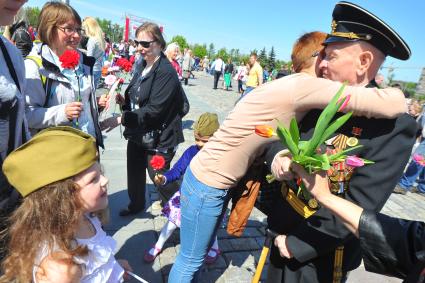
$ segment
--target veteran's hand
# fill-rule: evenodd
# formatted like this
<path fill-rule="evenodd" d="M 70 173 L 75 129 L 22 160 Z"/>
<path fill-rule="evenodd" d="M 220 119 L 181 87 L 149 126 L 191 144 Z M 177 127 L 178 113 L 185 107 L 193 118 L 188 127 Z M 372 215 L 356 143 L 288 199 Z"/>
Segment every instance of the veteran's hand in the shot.
<path fill-rule="evenodd" d="M 276 180 L 280 181 L 285 180 L 290 180 L 294 179 L 294 175 L 290 170 L 292 162 L 288 150 L 283 150 L 276 154 L 273 160 L 271 165 L 271 169 L 272 173 Z"/>
<path fill-rule="evenodd" d="M 100 122 L 100 126 L 101 130 L 102 131 L 106 130 L 106 132 L 110 132 L 111 131 L 116 127 L 121 124 L 121 116 L 116 117 L 114 116 L 112 117 L 110 117 Z"/>
<path fill-rule="evenodd" d="M 291 252 L 289 250 L 287 246 L 287 236 L 285 235 L 280 235 L 276 237 L 274 241 L 274 245 L 279 249 L 279 252 L 282 257 L 288 258 L 292 258 L 293 256 Z"/>
<path fill-rule="evenodd" d="M 72 102 L 65 105 L 65 112 L 67 119 L 71 121 L 79 117 L 83 109 L 83 105 L 82 102 Z"/>
<path fill-rule="evenodd" d="M 317 173 L 313 174 L 309 174 L 299 165 L 294 162 L 291 166 L 291 169 L 294 174 L 302 179 L 305 186 L 315 198 L 319 200 L 328 195 L 331 194 L 329 187 L 328 179 L 326 171 L 321 171 Z"/>

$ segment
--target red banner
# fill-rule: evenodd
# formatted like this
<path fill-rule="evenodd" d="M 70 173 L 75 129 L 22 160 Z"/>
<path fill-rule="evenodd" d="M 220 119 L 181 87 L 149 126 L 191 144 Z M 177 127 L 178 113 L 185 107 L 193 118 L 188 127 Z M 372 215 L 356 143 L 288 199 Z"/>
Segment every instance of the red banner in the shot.
<path fill-rule="evenodd" d="M 128 42 L 129 36 L 129 31 L 130 33 L 129 28 L 130 21 L 129 17 L 126 17 L 125 20 L 125 25 L 124 38 L 125 42 Z"/>

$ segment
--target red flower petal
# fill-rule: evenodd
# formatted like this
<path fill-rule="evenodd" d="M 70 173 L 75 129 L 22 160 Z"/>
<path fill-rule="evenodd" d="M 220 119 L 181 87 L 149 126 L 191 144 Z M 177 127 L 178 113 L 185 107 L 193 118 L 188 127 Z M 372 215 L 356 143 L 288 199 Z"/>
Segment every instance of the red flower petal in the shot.
<path fill-rule="evenodd" d="M 59 61 L 60 61 L 63 68 L 68 69 L 75 69 L 79 64 L 80 55 L 78 51 L 74 50 L 65 50 L 65 52 L 59 57 Z"/>
<path fill-rule="evenodd" d="M 159 155 L 154 155 L 151 160 L 150 163 L 151 167 L 156 170 L 160 170 L 164 168 L 165 164 L 165 160 L 163 156 Z"/>

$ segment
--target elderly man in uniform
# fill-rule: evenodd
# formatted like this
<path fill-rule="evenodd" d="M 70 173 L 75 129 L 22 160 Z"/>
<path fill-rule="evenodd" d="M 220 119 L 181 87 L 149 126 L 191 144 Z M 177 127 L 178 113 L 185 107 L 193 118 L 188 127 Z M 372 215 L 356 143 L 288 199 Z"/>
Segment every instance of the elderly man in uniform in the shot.
<path fill-rule="evenodd" d="M 281 191 L 282 197 L 276 203 L 268 219 L 269 227 L 280 234 L 275 239 L 270 258 L 268 282 L 345 282 L 348 272 L 358 267 L 361 261 L 359 242 L 344 226 L 342 222 L 336 218 L 327 209 L 319 207 L 315 199 L 304 199 L 297 197 L 292 188 L 284 184 Z M 405 114 L 395 119 L 370 119 L 362 117 L 353 117 L 339 130 L 334 139 L 327 142 L 329 150 L 338 151 L 359 144 L 364 146 L 353 153 L 376 163 L 352 170 L 341 164 L 328 171 L 332 192 L 357 204 L 366 209 L 377 211 L 381 210 L 403 172 L 413 144 L 416 127 L 415 122 L 409 115 Z M 319 67 L 325 78 L 342 82 L 347 81 L 349 85 L 378 87 L 373 79 L 387 55 L 406 61 L 410 56 L 410 49 L 400 36 L 385 23 L 373 14 L 354 4 L 347 2 L 338 2 L 333 11 L 332 31 L 324 43 L 325 47 L 324 54 Z M 289 180 L 293 177 L 289 169 L 290 160 L 286 157 L 281 157 L 278 152 L 283 148 L 279 141 L 269 148 L 268 157 L 272 172 L 278 180 Z M 311 111 L 302 120 L 300 129 L 304 140 L 311 138 L 320 111 Z"/>

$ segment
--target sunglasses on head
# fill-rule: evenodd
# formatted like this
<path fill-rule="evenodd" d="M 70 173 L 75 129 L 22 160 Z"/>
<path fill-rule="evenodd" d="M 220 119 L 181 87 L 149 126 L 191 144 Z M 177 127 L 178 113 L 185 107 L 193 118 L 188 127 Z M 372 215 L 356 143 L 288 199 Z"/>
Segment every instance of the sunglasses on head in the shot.
<path fill-rule="evenodd" d="M 142 41 L 134 40 L 134 41 L 136 45 L 136 47 L 140 45 L 144 48 L 149 48 L 151 43 L 155 42 L 155 40 L 149 41 Z"/>

